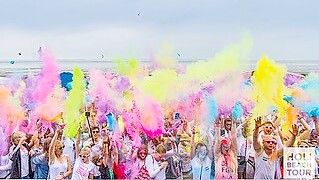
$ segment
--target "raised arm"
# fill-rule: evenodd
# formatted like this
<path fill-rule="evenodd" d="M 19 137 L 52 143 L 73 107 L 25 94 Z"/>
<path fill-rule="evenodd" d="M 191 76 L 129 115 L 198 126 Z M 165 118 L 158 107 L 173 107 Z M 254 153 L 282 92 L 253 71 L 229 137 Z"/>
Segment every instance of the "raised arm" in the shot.
<path fill-rule="evenodd" d="M 75 151 L 76 157 L 78 157 L 80 153 L 80 129 L 76 139 L 75 146 Z"/>
<path fill-rule="evenodd" d="M 113 143 L 109 144 L 111 145 L 111 157 L 114 163 L 117 164 L 119 163 L 118 156 L 119 154 L 118 149 L 116 143 L 112 140 Z"/>
<path fill-rule="evenodd" d="M 193 127 L 192 130 L 191 143 L 190 141 L 191 149 L 191 157 L 192 159 L 195 155 L 195 143 L 194 145 L 195 141 L 194 143 L 195 139 L 194 141 L 196 133 L 195 127 Z"/>
<path fill-rule="evenodd" d="M 317 132 L 318 134 L 319 132 L 319 125 L 318 118 L 317 117 L 313 117 L 313 120 L 315 124 L 315 128 Z"/>
<path fill-rule="evenodd" d="M 8 164 L 2 165 L 0 167 L 0 171 L 4 171 L 11 170 L 12 161 L 10 160 L 6 163 Z"/>
<path fill-rule="evenodd" d="M 19 141 L 19 142 L 17 146 L 13 146 L 14 148 L 9 150 L 11 150 L 9 153 L 9 159 L 12 159 L 13 155 L 18 151 L 26 140 L 27 139 L 26 136 L 22 136 Z"/>
<path fill-rule="evenodd" d="M 231 144 L 231 148 L 235 154 L 236 152 L 237 154 L 237 140 L 236 131 L 237 133 L 236 129 L 237 131 L 236 126 L 236 124 L 233 120 L 232 122 L 231 137 L 231 142 L 232 140 Z"/>
<path fill-rule="evenodd" d="M 289 130 L 289 131 L 291 134 L 292 135 L 289 139 L 286 144 L 287 147 L 292 147 L 296 139 L 296 137 L 298 134 L 298 128 L 296 124 L 292 125 L 292 131 Z"/>
<path fill-rule="evenodd" d="M 305 129 L 305 131 L 303 131 L 300 135 L 299 133 L 299 138 L 300 140 L 309 139 L 310 133 L 311 133 L 311 129 L 309 125 L 305 120 L 302 116 L 301 118 L 298 114 L 298 118 L 301 123 Z"/>
<path fill-rule="evenodd" d="M 261 117 L 257 117 L 257 120 L 255 120 L 255 128 L 253 134 L 253 145 L 254 149 L 257 153 L 261 152 L 262 148 L 259 142 L 258 141 L 259 129 L 261 125 Z"/>
<path fill-rule="evenodd" d="M 220 135 L 221 132 L 220 132 L 223 119 L 219 118 L 218 119 L 218 120 L 215 125 L 215 139 L 214 154 L 215 156 L 219 156 L 219 155 L 221 151 L 220 146 L 221 146 L 220 141 L 221 136 Z"/>
<path fill-rule="evenodd" d="M 287 147 L 292 147 L 296 139 L 296 137 L 298 134 L 298 128 L 296 124 L 295 124 L 293 125 L 292 126 L 292 131 L 289 130 L 289 131 L 292 135 L 289 139 L 286 144 Z M 282 157 L 283 155 L 283 148 L 282 148 L 278 150 L 277 153 L 277 157 Z"/>
<path fill-rule="evenodd" d="M 63 130 L 58 126 L 52 139 L 52 142 L 50 143 L 49 150 L 49 164 L 51 164 L 55 159 L 54 160 L 55 156 L 55 148 L 56 142 L 58 138 L 59 133 Z"/>
<path fill-rule="evenodd" d="M 298 114 L 298 119 L 304 127 L 306 130 L 310 131 L 311 129 L 309 125 L 305 120 L 302 116 L 301 118 Z"/>

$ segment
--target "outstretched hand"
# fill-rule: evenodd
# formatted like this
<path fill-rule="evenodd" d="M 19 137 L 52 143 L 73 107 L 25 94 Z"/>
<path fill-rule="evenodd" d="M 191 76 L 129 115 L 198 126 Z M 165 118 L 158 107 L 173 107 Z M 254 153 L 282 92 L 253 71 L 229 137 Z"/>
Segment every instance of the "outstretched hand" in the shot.
<path fill-rule="evenodd" d="M 261 127 L 261 117 L 260 116 L 256 118 L 255 121 L 255 127 L 256 129 L 260 127 Z"/>
<path fill-rule="evenodd" d="M 61 133 L 63 130 L 65 126 L 65 124 L 58 124 L 57 128 L 56 129 L 57 133 Z"/>
<path fill-rule="evenodd" d="M 220 115 L 217 119 L 216 124 L 215 122 L 216 127 L 221 127 L 223 123 L 224 118 L 221 116 Z"/>
<path fill-rule="evenodd" d="M 290 129 L 289 131 L 292 135 L 296 137 L 298 134 L 298 128 L 296 124 L 292 125 L 292 132 Z"/>

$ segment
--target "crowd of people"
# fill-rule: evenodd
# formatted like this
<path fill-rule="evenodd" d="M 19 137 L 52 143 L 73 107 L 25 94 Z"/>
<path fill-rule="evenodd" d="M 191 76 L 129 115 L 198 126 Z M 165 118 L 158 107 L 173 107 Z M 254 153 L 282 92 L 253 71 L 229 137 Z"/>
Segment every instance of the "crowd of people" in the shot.
<path fill-rule="evenodd" d="M 158 137 L 151 139 L 141 132 L 139 133 L 143 143 L 139 146 L 134 146 L 132 138 L 124 132 L 120 136 L 119 141 L 115 141 L 114 134 L 108 127 L 107 123 L 103 124 L 97 124 L 92 111 L 88 117 L 88 121 L 84 121 L 75 139 L 68 138 L 63 135 L 64 125 L 56 123 L 50 128 L 43 131 L 39 122 L 37 131 L 33 134 L 26 134 L 20 131 L 12 133 L 7 154 L 1 156 L 0 178 L 35 179 L 161 179 L 266 179 L 278 179 L 283 178 L 282 156 L 284 147 L 314 147 L 318 149 L 318 137 L 319 123 L 316 118 L 308 120 L 298 115 L 298 123 L 291 127 L 290 136 L 283 137 L 279 128 L 275 126 L 276 116 L 272 116 L 273 120 L 266 117 L 259 117 L 255 119 L 255 128 L 252 136 L 245 131 L 246 121 L 239 123 L 226 116 L 220 116 L 210 129 L 210 133 L 205 137 L 196 140 L 198 132 L 192 122 L 185 119 L 177 113 L 166 119 L 165 125 L 166 133 Z M 180 122 L 178 127 L 171 131 L 172 127 L 176 122 Z"/>
<path fill-rule="evenodd" d="M 76 180 L 89 179 L 192 179 L 196 180 L 217 179 L 284 179 L 284 152 L 287 147 L 306 148 L 315 149 L 317 157 L 313 160 L 319 163 L 319 75 L 310 73 L 307 77 L 296 75 L 289 76 L 284 67 L 264 57 L 258 63 L 254 73 L 243 73 L 239 62 L 246 47 L 245 42 L 242 49 L 237 45 L 219 53 L 215 59 L 191 64 L 184 68 L 174 67 L 163 61 L 159 67 L 140 67 L 135 59 L 117 62 L 117 69 L 108 71 L 90 70 L 84 74 L 80 68 L 74 68 L 72 73 L 60 72 L 53 55 L 46 51 L 39 52 L 44 65 L 39 74 L 8 77 L 6 82 L 0 85 L 0 178 L 25 179 L 72 179 Z M 317 178 L 319 167 L 314 167 Z"/>

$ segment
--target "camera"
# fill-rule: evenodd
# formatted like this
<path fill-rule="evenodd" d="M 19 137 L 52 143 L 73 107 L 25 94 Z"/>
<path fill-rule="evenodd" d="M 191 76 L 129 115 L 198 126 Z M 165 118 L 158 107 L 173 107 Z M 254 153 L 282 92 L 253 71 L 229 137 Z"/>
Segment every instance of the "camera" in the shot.
<path fill-rule="evenodd" d="M 180 118 L 180 113 L 179 112 L 175 112 L 174 117 L 175 120 L 179 120 Z"/>

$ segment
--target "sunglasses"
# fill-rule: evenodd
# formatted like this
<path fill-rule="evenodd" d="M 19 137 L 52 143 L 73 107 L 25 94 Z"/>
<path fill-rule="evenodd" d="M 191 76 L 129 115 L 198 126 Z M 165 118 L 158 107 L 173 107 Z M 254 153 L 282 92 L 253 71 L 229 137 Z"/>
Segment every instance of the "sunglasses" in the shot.
<path fill-rule="evenodd" d="M 278 142 L 270 141 L 266 141 L 267 144 L 272 144 L 276 145 L 277 143 Z"/>
<path fill-rule="evenodd" d="M 62 146 L 57 149 L 60 150 L 64 149 L 65 146 Z"/>
<path fill-rule="evenodd" d="M 90 156 L 88 155 L 78 155 L 82 158 L 88 158 Z"/>
<path fill-rule="evenodd" d="M 99 133 L 99 131 L 92 131 L 92 133 Z"/>
<path fill-rule="evenodd" d="M 148 154 L 144 151 L 142 151 L 140 152 L 138 153 L 142 155 L 144 154 L 144 155 Z"/>

